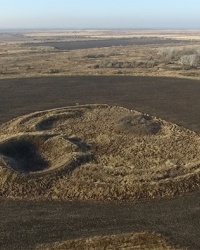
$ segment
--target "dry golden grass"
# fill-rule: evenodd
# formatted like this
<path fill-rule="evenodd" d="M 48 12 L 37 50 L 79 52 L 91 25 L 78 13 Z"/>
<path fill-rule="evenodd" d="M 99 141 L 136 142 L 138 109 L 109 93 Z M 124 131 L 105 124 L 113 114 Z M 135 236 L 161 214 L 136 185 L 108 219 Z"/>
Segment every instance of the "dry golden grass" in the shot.
<path fill-rule="evenodd" d="M 84 105 L 37 112 L 17 118 L 5 124 L 0 127 L 0 185 L 2 198 L 53 199 L 66 200 L 71 199 L 90 200 L 130 200 L 134 201 L 166 196 L 173 196 L 177 194 L 184 193 L 199 189 L 200 169 L 200 138 L 196 133 L 160 119 L 135 111 L 115 106 L 99 105 Z"/>
<path fill-rule="evenodd" d="M 0 54 L 1 58 L 0 65 L 0 79 L 9 78 L 33 77 L 50 76 L 55 75 L 59 76 L 80 75 L 114 75 L 167 76 L 182 77 L 200 79 L 200 68 L 183 71 L 179 62 L 172 63 L 160 60 L 159 55 L 160 49 L 166 46 L 177 47 L 188 45 L 188 43 L 184 45 L 184 42 L 178 45 L 161 44 L 137 46 L 137 45 L 123 47 L 119 46 L 104 48 L 94 48 L 69 51 L 63 51 L 47 46 L 39 47 L 33 46 L 24 46 L 25 42 L 58 41 L 76 41 L 88 39 L 122 38 L 133 37 L 152 37 L 165 38 L 182 39 L 186 41 L 191 40 L 191 46 L 199 45 L 197 40 L 200 39 L 200 33 L 193 31 L 178 32 L 168 31 L 123 31 L 119 32 L 113 31 L 67 31 L 59 32 L 53 31 L 48 33 L 36 32 L 25 33 L 22 38 L 17 39 L 16 37 L 2 38 L 0 35 Z M 118 62 L 127 65 L 131 63 L 132 67 L 128 66 L 122 67 L 104 67 L 104 65 Z M 92 54 L 94 58 L 87 57 Z M 105 57 L 98 57 L 99 54 Z"/>
<path fill-rule="evenodd" d="M 97 236 L 89 238 L 83 238 L 74 240 L 70 240 L 63 242 L 58 242 L 51 244 L 44 244 L 37 247 L 37 249 L 50 250 L 70 250 L 74 249 L 79 250 L 89 250 L 94 249 L 92 250 L 115 249 L 119 249 L 124 250 L 122 249 L 133 250 L 174 250 L 183 250 L 183 248 L 173 246 L 169 243 L 159 234 L 152 233 L 146 232 L 140 233 L 130 233 L 117 235 L 105 236 Z"/>

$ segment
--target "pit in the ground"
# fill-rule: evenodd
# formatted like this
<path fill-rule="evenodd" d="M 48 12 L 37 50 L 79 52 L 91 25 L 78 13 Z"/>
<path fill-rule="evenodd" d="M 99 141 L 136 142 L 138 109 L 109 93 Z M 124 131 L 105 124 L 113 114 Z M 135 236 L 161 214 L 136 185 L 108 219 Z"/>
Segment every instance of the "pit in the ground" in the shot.
<path fill-rule="evenodd" d="M 43 170 L 47 168 L 48 168 L 48 162 L 44 159 L 43 158 L 38 151 L 38 149 L 34 143 L 29 139 L 31 138 L 22 137 L 18 137 L 20 138 L 13 138 L 4 142 L 0 144 L 0 154 L 8 166 L 14 170 L 21 172 L 34 172 Z"/>

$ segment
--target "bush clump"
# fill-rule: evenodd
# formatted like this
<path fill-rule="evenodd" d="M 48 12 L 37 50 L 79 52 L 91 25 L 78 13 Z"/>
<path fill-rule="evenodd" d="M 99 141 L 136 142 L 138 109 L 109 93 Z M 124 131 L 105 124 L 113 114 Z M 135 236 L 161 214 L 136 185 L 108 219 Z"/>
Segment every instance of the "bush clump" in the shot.
<path fill-rule="evenodd" d="M 200 62 L 200 49 L 199 47 L 191 46 L 187 47 L 168 47 L 164 48 L 161 50 L 159 52 L 160 59 L 166 63 L 166 64 L 170 64 L 176 62 L 179 64 L 181 64 L 183 69 L 186 69 L 197 68 Z"/>
<path fill-rule="evenodd" d="M 60 70 L 58 69 L 51 69 L 50 68 L 49 73 L 52 74 L 60 73 Z"/>
<path fill-rule="evenodd" d="M 83 57 L 88 58 L 102 58 L 106 56 L 103 54 L 88 54 Z"/>
<path fill-rule="evenodd" d="M 152 60 L 148 61 L 141 61 L 143 60 L 137 61 L 126 61 L 110 60 L 102 60 L 98 65 L 99 68 L 113 68 L 117 69 L 122 68 L 151 68 L 157 65 L 157 63 L 156 62 Z"/>

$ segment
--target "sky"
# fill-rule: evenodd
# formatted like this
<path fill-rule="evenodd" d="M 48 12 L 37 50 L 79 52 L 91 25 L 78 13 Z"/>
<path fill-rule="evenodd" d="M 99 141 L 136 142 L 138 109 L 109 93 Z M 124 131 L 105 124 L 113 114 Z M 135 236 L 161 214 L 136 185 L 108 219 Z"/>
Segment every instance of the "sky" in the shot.
<path fill-rule="evenodd" d="M 0 0 L 0 29 L 33 29 L 37 28 L 46 29 L 119 29 L 187 29 L 200 29 L 200 0 Z"/>

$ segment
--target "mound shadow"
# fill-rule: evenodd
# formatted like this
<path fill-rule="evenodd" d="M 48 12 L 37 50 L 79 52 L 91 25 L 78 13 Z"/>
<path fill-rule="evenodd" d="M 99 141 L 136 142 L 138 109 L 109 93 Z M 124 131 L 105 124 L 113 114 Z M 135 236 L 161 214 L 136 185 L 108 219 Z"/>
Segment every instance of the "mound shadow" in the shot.
<path fill-rule="evenodd" d="M 45 130 L 49 130 L 53 128 L 55 126 L 60 122 L 65 121 L 68 119 L 73 119 L 81 117 L 83 112 L 82 111 L 74 110 L 69 110 L 68 112 L 55 115 L 53 115 L 42 120 L 35 125 L 36 129 L 40 131 Z"/>
<path fill-rule="evenodd" d="M 1 166 L 6 167 L 18 172 L 23 173 L 28 173 L 45 172 L 50 171 L 56 169 L 61 170 L 61 173 L 65 169 L 69 172 L 75 170 L 73 169 L 91 160 L 93 156 L 90 151 L 92 147 L 85 142 L 81 138 L 75 137 L 67 138 L 69 137 L 62 137 L 55 135 L 31 135 L 25 134 L 25 135 L 13 137 L 4 141 L 0 142 L 0 160 Z"/>
<path fill-rule="evenodd" d="M 35 145 L 31 141 L 26 139 L 27 138 L 23 138 L 15 139 L 17 138 L 13 138 L 5 142 L 0 145 L 0 154 L 6 163 L 9 167 L 16 171 L 28 173 L 33 172 L 41 171 L 47 169 L 49 164 L 48 163 L 39 153 L 38 150 Z"/>

